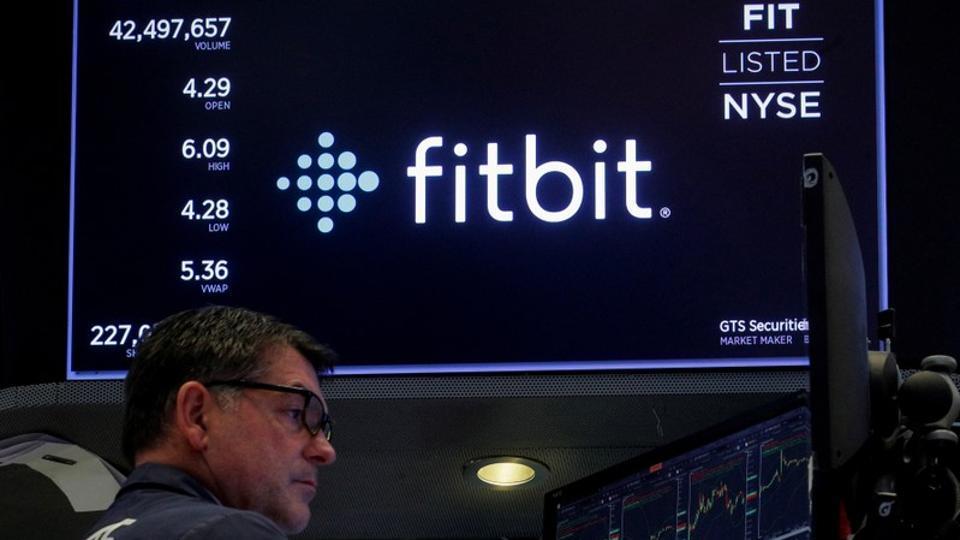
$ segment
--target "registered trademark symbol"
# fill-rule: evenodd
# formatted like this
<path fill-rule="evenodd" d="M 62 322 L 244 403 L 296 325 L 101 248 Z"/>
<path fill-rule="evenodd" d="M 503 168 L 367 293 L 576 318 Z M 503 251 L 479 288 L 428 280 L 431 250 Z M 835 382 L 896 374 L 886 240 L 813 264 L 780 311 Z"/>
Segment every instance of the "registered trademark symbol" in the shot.
<path fill-rule="evenodd" d="M 670 217 L 672 213 L 671 209 L 667 207 L 664 207 L 660 209 L 659 213 L 662 218 L 668 218 Z"/>

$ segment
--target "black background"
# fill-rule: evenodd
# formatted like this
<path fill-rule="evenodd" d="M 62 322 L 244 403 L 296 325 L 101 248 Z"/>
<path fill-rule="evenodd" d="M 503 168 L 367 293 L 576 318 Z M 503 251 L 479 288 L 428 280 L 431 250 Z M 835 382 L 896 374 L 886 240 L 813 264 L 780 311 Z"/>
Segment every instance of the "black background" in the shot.
<path fill-rule="evenodd" d="M 69 163 L 62 149 L 69 148 L 69 113 L 71 12 L 68 5 L 49 6 L 4 22 L 5 58 L 2 81 L 3 127 L 2 199 L 3 261 L 0 270 L 0 351 L 0 385 L 63 380 L 65 319 L 68 186 Z M 946 83 L 957 66 L 948 53 L 949 18 L 943 6 L 917 10 L 900 4 L 886 7 L 889 235 L 891 305 L 898 310 L 899 335 L 896 350 L 907 365 L 931 353 L 959 354 L 960 305 L 954 280 L 957 274 L 958 218 L 951 208 L 960 190 L 956 186 L 950 157 L 960 154 L 956 130 L 957 106 Z M 143 246 L 127 246 L 127 258 L 136 258 Z"/>

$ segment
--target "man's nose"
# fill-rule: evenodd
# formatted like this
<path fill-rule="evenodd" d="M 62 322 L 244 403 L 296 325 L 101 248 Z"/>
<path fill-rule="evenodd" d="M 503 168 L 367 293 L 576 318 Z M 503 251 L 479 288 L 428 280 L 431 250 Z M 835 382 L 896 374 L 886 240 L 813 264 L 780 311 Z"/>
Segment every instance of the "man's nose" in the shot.
<path fill-rule="evenodd" d="M 305 457 L 310 461 L 318 465 L 328 465 L 333 463 L 336 459 L 336 451 L 330 442 L 321 433 L 311 439 L 310 443 L 305 450 Z"/>

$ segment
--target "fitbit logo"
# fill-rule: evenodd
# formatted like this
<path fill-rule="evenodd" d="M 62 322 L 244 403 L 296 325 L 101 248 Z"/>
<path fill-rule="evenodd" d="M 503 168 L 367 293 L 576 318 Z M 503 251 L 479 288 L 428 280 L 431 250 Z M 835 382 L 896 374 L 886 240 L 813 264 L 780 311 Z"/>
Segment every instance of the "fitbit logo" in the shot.
<path fill-rule="evenodd" d="M 525 139 L 523 168 L 499 161 L 499 143 L 491 142 L 486 145 L 486 159 L 475 172 L 486 180 L 486 211 L 489 216 L 500 223 L 514 221 L 514 211 L 503 207 L 499 196 L 501 180 L 522 173 L 526 206 L 534 217 L 547 223 L 557 223 L 569 220 L 579 212 L 584 204 L 585 190 L 589 184 L 593 191 L 593 217 L 597 220 L 607 219 L 607 163 L 601 159 L 594 163 L 592 179 L 586 180 L 575 167 L 563 161 L 547 161 L 538 156 L 537 134 L 527 134 Z M 422 224 L 427 222 L 427 186 L 431 179 L 442 179 L 448 174 L 445 166 L 437 163 L 444 147 L 444 137 L 432 136 L 422 140 L 415 149 L 413 165 L 407 167 L 407 176 L 414 181 L 414 205 L 415 223 Z M 652 172 L 652 161 L 637 158 L 636 139 L 627 139 L 624 143 L 624 159 L 616 162 L 616 171 L 623 174 L 626 212 L 634 218 L 643 220 L 652 219 L 653 209 L 640 203 L 638 192 L 638 183 L 641 175 Z M 559 209 L 545 209 L 538 196 L 538 186 L 549 174 L 570 184 L 570 196 Z M 454 221 L 461 224 L 467 221 L 466 208 L 468 167 L 459 163 L 453 167 L 454 195 Z M 592 151 L 602 157 L 608 149 L 607 142 L 601 139 L 593 142 Z M 469 149 L 463 142 L 453 145 L 453 154 L 457 157 L 467 157 Z M 659 209 L 660 217 L 670 217 L 670 208 Z"/>
<path fill-rule="evenodd" d="M 335 136 L 329 132 L 323 132 L 317 137 L 318 154 L 314 155 L 307 153 L 301 154 L 297 159 L 296 163 L 301 172 L 295 181 L 285 175 L 276 179 L 276 188 L 281 191 L 294 191 L 298 193 L 296 208 L 302 213 L 315 212 L 320 216 L 315 223 L 320 233 L 330 233 L 334 226 L 334 218 L 353 212 L 356 208 L 359 192 L 371 193 L 378 188 L 380 181 L 378 174 L 369 170 L 358 171 L 356 154 L 349 150 L 334 150 Z"/>
<path fill-rule="evenodd" d="M 651 220 L 655 210 L 643 202 L 639 186 L 642 178 L 653 170 L 652 160 L 637 158 L 637 140 L 627 138 L 623 143 L 622 160 L 609 162 L 610 173 L 608 179 L 608 162 L 603 159 L 608 150 L 608 143 L 602 139 L 595 140 L 591 148 L 595 156 L 592 174 L 586 175 L 566 161 L 545 159 L 538 150 L 538 136 L 530 133 L 524 137 L 523 164 L 516 164 L 500 160 L 500 144 L 493 142 L 486 144 L 486 153 L 479 165 L 470 172 L 462 159 L 452 166 L 454 203 L 453 220 L 457 223 L 467 223 L 467 178 L 485 180 L 486 212 L 494 221 L 514 222 L 516 203 L 503 196 L 502 186 L 509 182 L 520 182 L 526 207 L 535 219 L 549 223 L 568 221 L 582 211 L 592 190 L 592 207 L 589 211 L 595 220 L 606 220 L 608 210 L 608 181 L 617 186 L 615 192 L 624 196 L 623 209 L 635 220 Z M 334 148 L 335 138 L 331 132 L 322 132 L 316 139 L 317 153 L 302 153 L 296 158 L 297 175 L 276 177 L 275 185 L 278 191 L 296 193 L 295 208 L 301 213 L 315 216 L 317 230 L 324 234 L 333 232 L 335 222 L 356 210 L 359 196 L 379 189 L 380 177 L 375 171 L 359 169 L 357 156 L 350 150 Z M 447 178 L 450 166 L 441 163 L 450 160 L 450 151 L 445 151 L 444 136 L 430 136 L 421 140 L 414 149 L 414 163 L 406 167 L 407 176 L 413 180 L 414 222 L 420 224 L 427 223 L 428 185 Z M 538 189 L 547 177 L 550 183 L 563 182 L 568 188 L 559 196 L 554 189 L 548 205 L 544 205 Z M 463 142 L 452 145 L 452 155 L 458 158 L 466 158 L 470 150 Z M 660 217 L 669 218 L 672 210 L 665 207 L 657 211 Z"/>

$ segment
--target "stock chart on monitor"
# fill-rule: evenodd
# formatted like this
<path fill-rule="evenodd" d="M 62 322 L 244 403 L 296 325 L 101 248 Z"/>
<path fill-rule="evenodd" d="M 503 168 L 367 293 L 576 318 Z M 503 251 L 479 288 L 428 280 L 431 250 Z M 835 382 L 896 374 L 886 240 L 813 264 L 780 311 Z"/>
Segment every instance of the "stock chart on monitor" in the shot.
<path fill-rule="evenodd" d="M 548 508 L 545 534 L 553 540 L 683 540 L 717 539 L 773 540 L 810 538 L 810 430 L 808 409 L 801 406 L 726 436 L 677 453 L 669 446 L 660 450 L 656 462 L 640 457 L 635 465 L 626 464 L 608 474 L 601 474 L 570 488 L 571 494 L 560 494 L 555 505 Z M 547 505 L 553 505 L 552 496 L 547 495 Z"/>
<path fill-rule="evenodd" d="M 67 372 L 70 378 L 123 376 L 138 343 L 156 321 L 176 311 L 208 304 L 243 305 L 293 322 L 339 350 L 342 374 L 782 366 L 805 366 L 807 326 L 802 291 L 799 172 L 802 154 L 824 151 L 842 173 L 862 237 L 872 308 L 882 301 L 884 286 L 878 201 L 883 179 L 882 62 L 881 6 L 871 1 L 778 3 L 491 0 L 131 2 L 75 0 Z"/>

